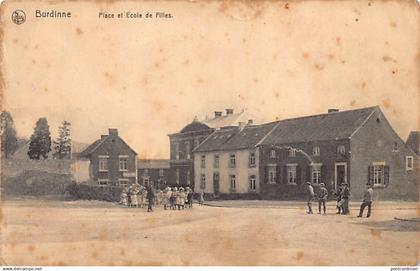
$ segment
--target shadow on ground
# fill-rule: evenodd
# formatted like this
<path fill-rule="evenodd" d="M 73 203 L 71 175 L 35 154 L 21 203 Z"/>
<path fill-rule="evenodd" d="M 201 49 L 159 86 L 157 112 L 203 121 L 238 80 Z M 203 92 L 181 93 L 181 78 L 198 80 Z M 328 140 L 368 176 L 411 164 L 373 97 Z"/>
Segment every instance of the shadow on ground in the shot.
<path fill-rule="evenodd" d="M 384 231 L 403 232 L 416 232 L 420 231 L 420 221 L 416 218 L 410 218 L 408 219 L 402 220 L 392 219 L 394 220 L 377 221 L 365 222 L 357 223 L 357 224 L 366 226 L 379 229 L 380 230 Z"/>

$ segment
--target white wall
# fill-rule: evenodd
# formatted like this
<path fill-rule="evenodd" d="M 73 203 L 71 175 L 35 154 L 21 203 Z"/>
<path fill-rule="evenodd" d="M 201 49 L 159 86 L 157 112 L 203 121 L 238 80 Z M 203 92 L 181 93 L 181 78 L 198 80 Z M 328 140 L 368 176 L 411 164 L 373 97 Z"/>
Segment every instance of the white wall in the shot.
<path fill-rule="evenodd" d="M 90 161 L 88 160 L 74 160 L 74 161 L 71 166 L 71 170 L 74 178 L 77 182 L 82 182 L 89 181 L 90 179 L 90 168 L 89 170 Z"/>
<path fill-rule="evenodd" d="M 255 157 L 256 163 L 255 167 L 249 167 L 249 156 L 250 150 L 246 149 L 247 150 L 225 151 L 198 153 L 194 153 L 195 191 L 201 191 L 200 187 L 201 177 L 202 173 L 206 175 L 206 184 L 205 193 L 214 193 L 213 188 L 213 173 L 218 171 L 220 178 L 220 193 L 230 193 L 230 175 L 234 174 L 236 177 L 236 193 L 246 193 L 250 192 L 249 187 L 249 177 L 254 174 L 256 178 L 256 192 L 260 192 L 259 167 L 259 150 L 255 148 Z M 236 168 L 230 168 L 229 166 L 230 154 L 236 154 Z M 214 155 L 219 154 L 219 168 L 214 168 Z M 206 167 L 201 169 L 201 156 L 206 155 Z"/>

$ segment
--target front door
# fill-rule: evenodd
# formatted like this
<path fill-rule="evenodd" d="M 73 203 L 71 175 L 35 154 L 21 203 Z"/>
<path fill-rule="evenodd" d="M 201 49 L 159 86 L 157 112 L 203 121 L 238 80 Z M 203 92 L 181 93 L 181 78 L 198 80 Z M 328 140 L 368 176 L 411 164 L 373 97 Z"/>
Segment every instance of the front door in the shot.
<path fill-rule="evenodd" d="M 347 181 L 347 164 L 345 163 L 336 163 L 335 168 L 335 185 L 334 189 L 336 190 L 342 183 L 346 183 Z"/>
<path fill-rule="evenodd" d="M 220 182 L 219 177 L 219 173 L 214 173 L 213 176 L 213 184 L 214 194 L 218 195 L 220 190 L 219 184 Z"/>

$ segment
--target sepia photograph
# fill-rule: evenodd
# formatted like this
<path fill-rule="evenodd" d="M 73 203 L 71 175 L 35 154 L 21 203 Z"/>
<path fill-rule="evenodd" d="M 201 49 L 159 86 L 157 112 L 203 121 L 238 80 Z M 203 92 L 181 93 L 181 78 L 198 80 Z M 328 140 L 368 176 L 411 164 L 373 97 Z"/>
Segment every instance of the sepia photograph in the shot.
<path fill-rule="evenodd" d="M 314 0 L 241 0 L 73 1 L 5 0 L 0 3 L 0 133 L 1 137 L 0 198 L 0 264 L 3 270 L 18 270 L 28 265 L 42 269 L 69 267 L 75 270 L 79 267 L 185 267 L 189 266 L 232 267 L 347 267 L 386 270 L 418 270 L 420 242 L 419 176 L 420 170 L 420 3 L 415 0 L 352 0 L 336 1 Z"/>

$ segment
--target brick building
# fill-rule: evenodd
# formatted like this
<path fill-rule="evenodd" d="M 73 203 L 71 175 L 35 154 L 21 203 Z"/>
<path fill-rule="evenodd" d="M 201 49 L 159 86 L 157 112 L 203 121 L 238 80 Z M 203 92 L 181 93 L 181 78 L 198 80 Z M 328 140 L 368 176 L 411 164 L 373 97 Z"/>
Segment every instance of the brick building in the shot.
<path fill-rule="evenodd" d="M 138 175 L 138 183 L 144 186 L 151 184 L 155 189 L 163 189 L 167 185 L 172 183 L 170 179 L 174 177 L 170 168 L 169 160 L 163 159 L 139 159 L 137 163 L 138 171 L 137 169 Z"/>
<path fill-rule="evenodd" d="M 128 184 L 137 182 L 137 154 L 118 134 L 118 129 L 109 129 L 109 135 L 103 135 L 79 154 L 79 158 L 84 158 L 89 160 L 89 170 L 90 180 L 99 185 L 119 185 L 124 186 Z"/>
<path fill-rule="evenodd" d="M 407 139 L 406 144 L 409 147 L 418 155 L 420 155 L 420 132 L 418 131 L 411 131 Z"/>
<path fill-rule="evenodd" d="M 305 192 L 304 182 L 310 181 L 317 187 L 321 181 L 325 183 L 328 190 L 335 190 L 343 181 L 348 183 L 354 199 L 361 199 L 366 182 L 373 184 L 377 199 L 418 199 L 419 158 L 394 131 L 378 106 L 341 112 L 337 110 L 331 110 L 326 114 L 291 119 L 280 121 L 260 144 L 260 168 L 262 184 L 262 193 L 264 197 L 284 199 L 291 198 L 302 198 Z M 270 174 L 276 177 L 270 178 Z"/>

